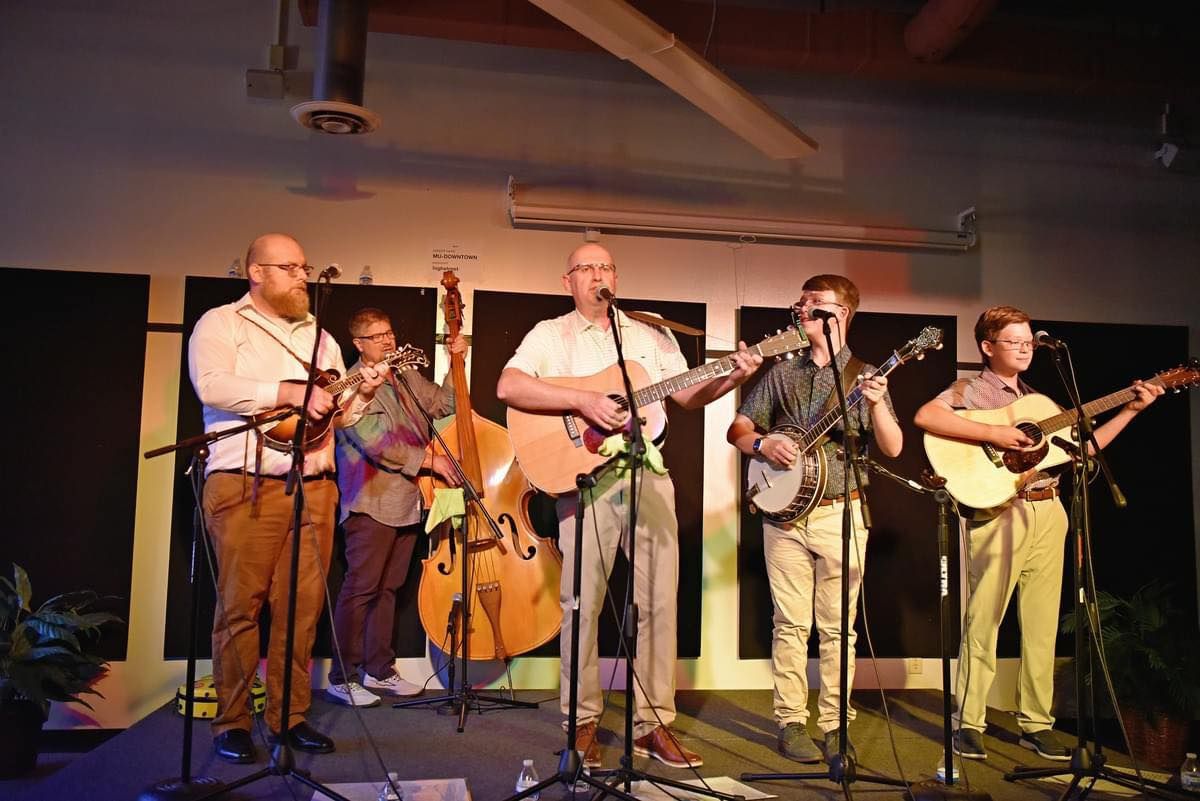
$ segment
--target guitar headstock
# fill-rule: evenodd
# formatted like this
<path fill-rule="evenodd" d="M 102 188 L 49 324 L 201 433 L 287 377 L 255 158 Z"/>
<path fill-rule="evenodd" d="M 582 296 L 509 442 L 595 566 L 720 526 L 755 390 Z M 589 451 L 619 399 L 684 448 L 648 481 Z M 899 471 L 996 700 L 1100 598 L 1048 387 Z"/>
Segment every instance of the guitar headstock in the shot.
<path fill-rule="evenodd" d="M 1160 373 L 1154 377 L 1153 382 L 1161 384 L 1165 389 L 1177 392 L 1200 384 L 1200 359 L 1192 358 L 1188 363 Z"/>
<path fill-rule="evenodd" d="M 796 351 L 811 346 L 807 337 L 799 328 L 789 328 L 765 339 L 758 344 L 757 348 L 764 358 Z"/>
<path fill-rule="evenodd" d="M 940 350 L 943 346 L 943 331 L 935 326 L 925 326 L 919 334 L 896 351 L 896 356 L 901 364 L 914 358 L 918 360 L 923 359 L 926 352 L 930 350 Z"/>
<path fill-rule="evenodd" d="M 382 361 L 394 369 L 401 370 L 410 370 L 429 366 L 429 361 L 423 350 L 410 345 L 406 345 L 401 349 L 387 354 Z"/>

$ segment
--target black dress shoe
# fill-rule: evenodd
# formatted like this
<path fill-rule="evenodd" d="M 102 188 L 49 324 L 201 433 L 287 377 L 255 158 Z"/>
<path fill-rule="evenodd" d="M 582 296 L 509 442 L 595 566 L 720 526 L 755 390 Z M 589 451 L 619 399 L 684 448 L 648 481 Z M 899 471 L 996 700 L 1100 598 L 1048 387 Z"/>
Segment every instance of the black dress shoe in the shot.
<path fill-rule="evenodd" d="M 302 722 L 288 730 L 288 742 L 291 747 L 300 751 L 323 754 L 335 752 L 335 745 L 332 739 L 316 730 L 306 722 Z"/>
<path fill-rule="evenodd" d="M 214 737 L 214 749 L 217 755 L 228 762 L 239 764 L 246 764 L 254 762 L 256 757 L 254 745 L 249 731 L 239 729 L 230 729 Z"/>

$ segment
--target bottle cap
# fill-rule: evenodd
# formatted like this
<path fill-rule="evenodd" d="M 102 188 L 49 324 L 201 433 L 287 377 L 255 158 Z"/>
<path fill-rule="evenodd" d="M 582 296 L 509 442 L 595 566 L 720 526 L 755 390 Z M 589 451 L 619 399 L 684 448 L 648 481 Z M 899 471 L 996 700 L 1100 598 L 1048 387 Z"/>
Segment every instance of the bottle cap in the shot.
<path fill-rule="evenodd" d="M 523 765 L 529 767 L 533 765 L 533 760 L 529 758 L 527 758 L 523 760 Z"/>

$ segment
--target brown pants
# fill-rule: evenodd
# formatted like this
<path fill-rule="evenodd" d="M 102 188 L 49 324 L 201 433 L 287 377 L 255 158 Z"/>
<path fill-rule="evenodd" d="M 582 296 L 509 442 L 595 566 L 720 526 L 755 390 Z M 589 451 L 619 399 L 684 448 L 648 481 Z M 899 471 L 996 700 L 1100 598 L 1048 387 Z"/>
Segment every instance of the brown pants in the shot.
<path fill-rule="evenodd" d="M 311 702 L 311 683 L 308 668 L 318 619 L 324 601 L 324 581 L 331 558 L 337 486 L 331 479 L 303 483 L 306 503 L 301 535 L 289 716 L 286 727 L 281 726 L 289 572 L 291 563 L 293 498 L 284 495 L 285 481 L 265 478 L 260 484 L 257 514 L 251 513 L 250 482 L 239 475 L 212 473 L 205 486 L 204 510 L 218 565 L 218 604 L 214 617 L 212 641 L 214 678 L 220 711 L 211 725 L 214 735 L 233 729 L 251 730 L 249 687 L 259 660 L 260 639 L 258 621 L 263 602 L 270 603 L 271 623 L 267 659 L 267 724 L 274 733 L 302 722 Z"/>
<path fill-rule="evenodd" d="M 361 669 L 380 680 L 395 674 L 393 641 L 397 590 L 405 583 L 420 526 L 415 525 L 396 528 L 382 523 L 365 514 L 351 513 L 343 525 L 347 571 L 335 605 L 334 628 L 341 659 L 334 658 L 329 678 L 331 684 L 342 684 L 349 680 L 358 681 L 357 670 Z"/>

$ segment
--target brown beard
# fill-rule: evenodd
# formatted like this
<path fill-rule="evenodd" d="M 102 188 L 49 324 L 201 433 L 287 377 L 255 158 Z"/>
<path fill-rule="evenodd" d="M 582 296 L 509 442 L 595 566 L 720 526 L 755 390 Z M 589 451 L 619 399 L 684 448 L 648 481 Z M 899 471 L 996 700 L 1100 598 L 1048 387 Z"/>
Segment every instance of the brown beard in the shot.
<path fill-rule="evenodd" d="M 289 322 L 299 322 L 306 319 L 310 308 L 309 296 L 306 287 L 295 287 L 282 291 L 277 291 L 267 288 L 264 284 L 264 298 L 279 315 Z"/>

